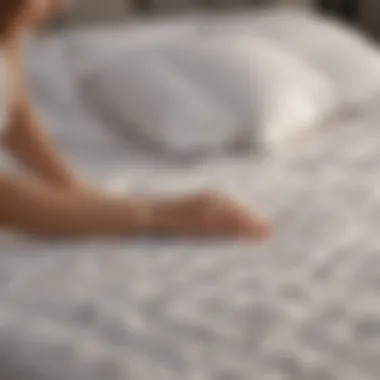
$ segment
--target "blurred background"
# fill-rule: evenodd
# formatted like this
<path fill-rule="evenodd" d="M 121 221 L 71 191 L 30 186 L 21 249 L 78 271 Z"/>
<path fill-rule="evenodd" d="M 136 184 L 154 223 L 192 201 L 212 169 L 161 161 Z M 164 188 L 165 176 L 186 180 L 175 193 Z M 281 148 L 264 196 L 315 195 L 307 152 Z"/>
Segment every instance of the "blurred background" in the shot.
<path fill-rule="evenodd" d="M 107 0 L 71 0 L 72 5 L 71 12 L 63 16 L 55 23 L 53 27 L 69 27 L 88 24 L 111 23 L 140 18 L 155 17 L 202 12 L 227 12 L 232 9 L 242 8 L 276 6 L 288 6 L 331 14 L 357 26 L 377 38 L 380 36 L 380 1 L 376 0 Z"/>
<path fill-rule="evenodd" d="M 379 23 L 380 13 L 380 1 L 376 0 L 106 0 L 73 0 L 72 12 L 61 19 L 59 24 L 64 26 L 75 25 L 85 23 L 97 23 L 121 21 L 129 18 L 154 16 L 188 12 L 211 11 L 226 11 L 240 7 L 262 6 L 261 7 L 276 5 L 300 7 L 318 11 L 332 13 L 347 20 L 347 21 L 356 23 L 376 36 L 380 31 Z"/>
<path fill-rule="evenodd" d="M 305 7 L 309 6 L 314 2 L 311 0 L 111 0 L 107 1 L 101 0 L 81 0 L 73 2 L 73 12 L 65 19 L 65 23 L 72 24 L 86 22 L 98 22 L 122 20 L 126 18 L 140 16 L 147 16 L 172 13 L 194 12 L 208 10 L 217 11 L 226 10 L 237 7 L 264 6 L 278 4 L 294 5 Z"/>

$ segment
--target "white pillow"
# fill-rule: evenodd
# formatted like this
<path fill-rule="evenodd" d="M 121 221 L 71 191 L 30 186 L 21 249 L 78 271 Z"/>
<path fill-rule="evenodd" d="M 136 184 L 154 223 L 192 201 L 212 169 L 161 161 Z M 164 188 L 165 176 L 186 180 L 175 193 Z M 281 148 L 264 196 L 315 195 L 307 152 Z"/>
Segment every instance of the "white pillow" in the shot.
<path fill-rule="evenodd" d="M 202 38 L 192 38 L 164 49 L 165 56 L 188 78 L 201 87 L 225 109 L 233 115 L 235 135 L 239 144 L 263 149 L 272 149 L 300 132 L 308 129 L 323 121 L 336 105 L 333 86 L 325 77 L 315 70 L 307 66 L 300 60 L 274 44 L 268 39 L 250 36 L 202 36 Z M 218 133 L 217 127 L 214 134 Z"/>
<path fill-rule="evenodd" d="M 89 76 L 86 87 L 88 95 L 97 109 L 116 123 L 145 138 L 150 142 L 154 142 L 158 148 L 170 153 L 179 153 L 183 155 L 197 154 L 201 151 L 222 150 L 228 146 L 233 139 L 234 125 L 229 112 L 221 107 L 216 101 L 193 82 L 184 76 L 159 53 L 153 49 L 142 48 L 131 50 L 122 59 L 114 60 L 95 73 Z"/>
<path fill-rule="evenodd" d="M 65 113 L 72 102 L 73 94 L 76 92 L 74 80 L 69 80 L 70 75 L 68 65 L 68 57 L 64 42 L 60 39 L 56 37 L 31 37 L 24 41 L 22 52 L 29 86 L 32 93 L 33 98 L 40 99 L 51 108 Z"/>
<path fill-rule="evenodd" d="M 323 75 L 305 65 L 299 60 L 266 39 L 251 37 L 220 38 L 188 37 L 176 42 L 156 44 L 128 50 L 124 54 L 100 67 L 87 78 L 87 93 L 95 109 L 112 118 L 126 129 L 138 133 L 169 153 L 194 154 L 225 150 L 239 145 L 264 149 L 273 149 L 295 134 L 317 125 L 328 115 L 335 104 L 333 87 Z"/>
<path fill-rule="evenodd" d="M 125 56 L 131 50 L 139 49 L 146 45 L 158 44 L 163 42 L 174 41 L 182 39 L 187 36 L 197 33 L 200 28 L 201 22 L 197 17 L 183 16 L 176 18 L 163 19 L 135 22 L 129 21 L 126 25 L 122 25 L 118 27 L 86 27 L 75 30 L 64 32 L 64 38 L 69 46 L 70 56 L 70 64 L 77 73 L 79 80 L 82 75 L 87 75 L 110 60 Z"/>
<path fill-rule="evenodd" d="M 261 35 L 272 39 L 284 48 L 289 49 L 307 62 L 327 75 L 335 85 L 342 105 L 350 104 L 358 104 L 380 93 L 380 52 L 365 35 L 334 20 L 303 12 L 281 10 L 276 12 L 271 10 L 248 15 L 240 15 L 220 19 L 208 24 L 208 30 L 214 30 L 214 34 L 230 35 L 234 31 L 239 31 L 249 35 Z"/>

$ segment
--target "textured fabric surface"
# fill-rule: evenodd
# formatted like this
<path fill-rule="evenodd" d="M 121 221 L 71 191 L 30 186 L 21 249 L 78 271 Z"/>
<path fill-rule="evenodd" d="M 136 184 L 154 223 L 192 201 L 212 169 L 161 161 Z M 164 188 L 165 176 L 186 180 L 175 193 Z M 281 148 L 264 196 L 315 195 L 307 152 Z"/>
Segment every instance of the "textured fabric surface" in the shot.
<path fill-rule="evenodd" d="M 284 379 L 298 380 L 374 380 L 379 378 L 380 316 L 380 241 L 378 231 L 380 220 L 380 153 L 379 106 L 375 104 L 306 138 L 279 156 L 258 162 L 248 157 L 219 159 L 185 167 L 160 161 L 112 138 L 101 124 L 85 111 L 74 91 L 63 103 L 35 84 L 32 89 L 43 116 L 64 153 L 89 179 L 113 191 L 164 193 L 185 191 L 212 186 L 227 192 L 268 214 L 275 222 L 275 237 L 263 246 L 221 242 L 198 243 L 190 241 L 136 240 L 61 242 L 41 242 L 5 235 L 0 242 L 0 377 L 9 380 L 98 380 L 152 379 L 263 380 Z M 36 57 L 46 63 L 40 69 L 49 74 L 48 58 L 40 51 Z M 60 81 L 67 82 L 64 71 Z"/>

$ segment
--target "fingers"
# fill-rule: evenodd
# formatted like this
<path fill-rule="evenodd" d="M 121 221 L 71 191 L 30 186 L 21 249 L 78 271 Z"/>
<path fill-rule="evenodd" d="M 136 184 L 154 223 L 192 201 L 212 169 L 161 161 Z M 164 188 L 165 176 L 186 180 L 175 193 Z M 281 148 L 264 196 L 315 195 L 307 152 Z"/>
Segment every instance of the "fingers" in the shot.
<path fill-rule="evenodd" d="M 259 241 L 264 240 L 270 236 L 271 230 L 269 223 L 232 199 L 224 195 L 217 192 L 206 192 L 179 199 L 170 201 L 162 206 L 156 214 L 156 225 L 160 227 L 160 232 L 185 236 L 202 237 L 220 237 L 246 239 Z"/>
<path fill-rule="evenodd" d="M 220 193 L 214 192 L 208 192 L 200 196 L 204 209 L 204 227 L 205 231 L 215 231 L 215 233 L 224 236 L 234 236 L 242 238 L 246 238 L 256 240 L 262 240 L 269 237 L 271 228 L 268 222 L 234 200 Z"/>

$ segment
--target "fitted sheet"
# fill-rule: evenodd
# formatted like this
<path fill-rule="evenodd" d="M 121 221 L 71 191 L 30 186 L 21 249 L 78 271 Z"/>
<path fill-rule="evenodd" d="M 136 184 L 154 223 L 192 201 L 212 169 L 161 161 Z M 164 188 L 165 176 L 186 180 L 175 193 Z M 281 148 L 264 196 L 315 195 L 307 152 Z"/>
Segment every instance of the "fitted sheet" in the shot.
<path fill-rule="evenodd" d="M 380 222 L 380 114 L 378 101 L 326 125 L 277 155 L 258 160 L 251 157 L 225 157 L 192 164 L 174 164 L 141 151 L 131 142 L 121 141 L 102 122 L 89 113 L 77 92 L 76 81 L 67 69 L 71 51 L 67 38 L 58 37 L 30 44 L 27 49 L 31 88 L 37 107 L 61 150 L 75 167 L 94 184 L 117 192 L 177 193 L 213 186 L 236 197 L 271 217 L 275 226 L 275 236 L 265 245 L 220 242 L 198 243 L 193 241 L 153 239 L 134 239 L 63 241 L 39 241 L 5 233 L 0 242 L 0 375 L 6 380 L 129 379 L 190 379 L 241 380 L 303 379 L 367 380 L 379 378 L 380 330 L 380 240 L 378 230 Z"/>

